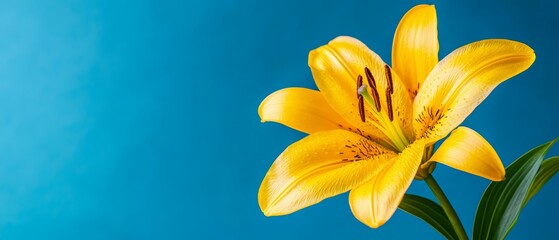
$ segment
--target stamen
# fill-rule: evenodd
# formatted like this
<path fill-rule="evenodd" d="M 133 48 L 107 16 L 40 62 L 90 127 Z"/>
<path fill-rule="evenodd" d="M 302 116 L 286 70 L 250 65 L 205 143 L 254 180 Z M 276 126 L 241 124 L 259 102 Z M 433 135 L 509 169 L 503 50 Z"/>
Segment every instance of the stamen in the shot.
<path fill-rule="evenodd" d="M 360 117 L 362 122 L 365 122 L 366 118 L 365 120 L 365 114 L 364 103 L 363 96 L 361 95 L 358 96 L 358 101 L 359 111 Z"/>
<path fill-rule="evenodd" d="M 369 85 L 370 85 L 372 90 L 371 90 L 377 111 L 378 112 L 382 111 L 381 110 L 381 106 L 378 92 L 376 87 L 376 83 L 372 74 L 368 68 L 369 67 L 365 67 L 365 71 Z"/>
<path fill-rule="evenodd" d="M 388 111 L 387 111 L 390 121 L 393 121 L 393 111 L 392 107 L 391 94 L 393 94 L 393 83 L 391 71 L 389 66 L 387 65 L 385 65 L 385 72 L 387 80 L 387 86 L 388 84 L 386 91 L 386 96 Z"/>
<path fill-rule="evenodd" d="M 368 67 L 365 67 L 365 71 L 369 85 L 373 88 L 376 88 L 376 83 L 374 78 Z"/>
<path fill-rule="evenodd" d="M 360 95 L 359 90 L 359 89 L 362 85 L 362 77 L 360 74 L 357 79 L 357 97 L 359 98 Z"/>
<path fill-rule="evenodd" d="M 385 72 L 387 80 L 388 85 L 388 89 L 390 89 L 390 94 L 393 94 L 393 84 L 391 71 L 389 66 L 387 65 L 385 65 Z"/>
<path fill-rule="evenodd" d="M 386 91 L 386 96 L 388 111 L 387 111 L 389 119 L 392 123 L 393 119 L 393 111 L 392 106 L 391 95 L 390 88 L 387 88 Z"/>
<path fill-rule="evenodd" d="M 366 91 L 366 85 L 363 85 L 362 77 L 360 74 L 357 79 L 357 89 L 358 105 L 360 117 L 362 122 L 365 122 L 365 117 L 364 102 L 363 97 L 361 94 L 364 92 L 362 91 Z"/>
<path fill-rule="evenodd" d="M 367 84 L 363 84 L 361 75 L 359 75 L 357 93 L 359 94 L 358 99 L 359 113 L 362 121 L 366 122 L 364 103 L 365 100 L 372 109 L 374 104 L 378 111 L 374 111 L 368 112 L 373 116 L 376 121 L 367 122 L 376 127 L 386 135 L 390 139 L 389 144 L 399 150 L 403 150 L 409 143 L 404 133 L 403 133 L 399 123 L 392 123 L 394 119 L 392 100 L 393 84 L 390 69 L 385 70 L 387 74 L 387 83 L 385 91 L 386 96 L 387 112 L 386 114 L 380 111 L 381 105 L 380 99 L 374 78 L 370 70 L 365 66 L 365 75 L 367 76 L 368 84 L 372 88 L 373 97 L 367 90 Z"/>

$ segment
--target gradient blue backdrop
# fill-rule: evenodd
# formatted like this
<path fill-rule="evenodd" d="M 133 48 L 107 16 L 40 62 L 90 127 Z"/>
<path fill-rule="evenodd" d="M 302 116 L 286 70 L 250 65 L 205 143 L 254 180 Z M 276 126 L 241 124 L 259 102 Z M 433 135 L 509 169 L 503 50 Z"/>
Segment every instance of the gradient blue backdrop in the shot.
<path fill-rule="evenodd" d="M 265 218 L 257 205 L 257 191 L 261 180 L 277 155 L 290 144 L 304 135 L 274 123 L 260 124 L 256 108 L 266 95 L 278 89 L 291 86 L 315 87 L 307 63 L 307 52 L 340 35 L 351 35 L 360 38 L 389 63 L 393 32 L 401 16 L 419 1 L 358 1 L 348 2 L 291 0 L 274 2 L 252 0 L 158 1 L 36 1 L 19 0 L 0 2 L 0 188 L 0 239 L 439 239 L 438 234 L 423 222 L 400 211 L 383 227 L 374 231 L 359 223 L 351 214 L 345 194 L 285 217 Z M 532 68 L 498 87 L 464 124 L 483 134 L 493 145 L 507 165 L 525 151 L 559 135 L 557 90 L 559 86 L 558 68 L 559 42 L 557 4 L 552 1 L 479 1 L 435 1 L 439 22 L 440 58 L 465 43 L 487 38 L 507 38 L 525 42 L 535 49 L 538 58 Z M 510 239 L 557 239 L 556 219 L 559 212 L 559 178 L 555 178 L 535 197 L 522 214 L 518 226 L 510 233 Z M 477 202 L 489 181 L 440 166 L 434 173 L 458 211 L 467 229 L 471 229 Z M 431 197 L 423 182 L 413 182 L 411 192 Z"/>

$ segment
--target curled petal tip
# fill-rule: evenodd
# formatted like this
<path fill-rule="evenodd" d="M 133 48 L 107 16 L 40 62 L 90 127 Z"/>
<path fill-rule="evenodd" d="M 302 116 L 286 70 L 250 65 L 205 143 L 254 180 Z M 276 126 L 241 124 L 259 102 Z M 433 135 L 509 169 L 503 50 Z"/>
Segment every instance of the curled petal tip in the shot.
<path fill-rule="evenodd" d="M 491 177 L 487 176 L 488 179 L 495 182 L 500 182 L 506 180 L 506 175 L 505 177 L 504 171 L 503 173 L 499 173 L 497 176 Z"/>
<path fill-rule="evenodd" d="M 267 210 L 265 210 L 261 209 L 261 210 L 264 216 L 265 215 L 266 217 L 270 217 L 275 216 Z"/>
<path fill-rule="evenodd" d="M 275 216 L 275 214 L 271 211 L 270 207 L 269 202 L 267 202 L 261 191 L 259 191 L 258 198 L 258 203 L 262 213 L 267 217 Z"/>
<path fill-rule="evenodd" d="M 501 169 L 499 169 L 498 177 L 491 181 L 495 181 L 498 182 L 506 180 L 506 173 L 504 167 Z"/>
<path fill-rule="evenodd" d="M 265 104 L 268 98 L 267 96 L 259 105 L 258 110 L 258 115 L 261 121 L 261 122 L 265 122 L 264 118 L 263 117 L 263 107 Z"/>
<path fill-rule="evenodd" d="M 309 51 L 308 58 L 308 66 L 311 67 L 312 67 L 312 63 L 313 63 L 317 53 L 316 54 L 317 49 L 312 49 L 314 50 Z"/>
<path fill-rule="evenodd" d="M 384 223 L 388 220 L 381 220 L 383 221 L 378 221 L 367 223 L 367 226 L 371 227 L 369 228 L 374 228 L 374 229 L 378 228 L 383 225 L 384 225 Z"/>

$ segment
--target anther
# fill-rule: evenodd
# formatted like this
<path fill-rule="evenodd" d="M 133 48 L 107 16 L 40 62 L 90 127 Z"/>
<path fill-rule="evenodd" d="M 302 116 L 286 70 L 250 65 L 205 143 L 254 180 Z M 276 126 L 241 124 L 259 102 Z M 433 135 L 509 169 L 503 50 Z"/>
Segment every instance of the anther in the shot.
<path fill-rule="evenodd" d="M 390 94 L 393 94 L 393 83 L 391 71 L 389 66 L 387 65 L 385 65 L 385 72 L 387 80 L 388 85 L 388 89 L 390 89 Z"/>
<path fill-rule="evenodd" d="M 365 67 L 365 71 L 367 79 L 369 84 L 372 88 L 376 88 L 376 83 L 373 76 L 368 67 Z"/>
<path fill-rule="evenodd" d="M 380 112 L 381 110 L 381 106 L 379 96 L 376 85 L 376 83 L 372 74 L 368 68 L 369 67 L 365 67 L 365 71 L 369 85 L 371 86 L 371 90 L 375 104 L 375 105 L 377 112 Z"/>
<path fill-rule="evenodd" d="M 388 111 L 387 109 L 388 116 L 390 121 L 393 121 L 393 111 L 392 106 L 391 95 L 390 88 L 387 88 L 386 91 L 386 95 L 387 105 Z"/>
<path fill-rule="evenodd" d="M 358 100 L 359 111 L 360 117 L 362 122 L 365 122 L 365 114 L 364 103 L 363 96 L 361 95 L 359 95 Z"/>

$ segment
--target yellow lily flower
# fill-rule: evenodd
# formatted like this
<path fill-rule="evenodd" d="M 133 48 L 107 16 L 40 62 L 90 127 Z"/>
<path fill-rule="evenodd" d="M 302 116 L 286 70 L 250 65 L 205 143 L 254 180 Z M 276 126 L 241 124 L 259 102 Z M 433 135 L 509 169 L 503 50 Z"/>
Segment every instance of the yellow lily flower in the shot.
<path fill-rule="evenodd" d="M 274 121 L 310 135 L 292 144 L 275 160 L 261 184 L 258 195 L 259 206 L 266 216 L 285 215 L 319 202 L 327 198 L 349 191 L 349 201 L 352 212 L 358 220 L 373 228 L 381 226 L 393 215 L 414 177 L 421 178 L 429 174 L 436 162 L 495 181 L 502 180 L 506 172 L 498 156 L 488 142 L 476 132 L 466 127 L 458 127 L 464 120 L 489 94 L 497 85 L 527 69 L 535 60 L 534 50 L 522 43 L 501 39 L 482 40 L 458 48 L 439 62 L 436 9 L 433 5 L 418 5 L 405 14 L 395 32 L 392 54 L 392 68 L 359 40 L 349 37 L 339 37 L 310 52 L 308 63 L 319 91 L 302 88 L 288 88 L 272 93 L 260 105 L 259 112 L 262 122 Z M 452 132 L 430 159 L 433 144 Z"/>

